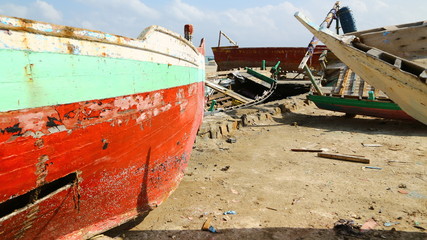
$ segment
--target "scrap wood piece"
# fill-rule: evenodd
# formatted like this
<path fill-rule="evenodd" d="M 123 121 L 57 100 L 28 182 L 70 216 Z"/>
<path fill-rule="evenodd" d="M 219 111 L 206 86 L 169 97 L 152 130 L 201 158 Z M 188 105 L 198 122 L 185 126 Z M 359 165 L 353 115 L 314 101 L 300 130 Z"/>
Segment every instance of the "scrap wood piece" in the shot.
<path fill-rule="evenodd" d="M 368 219 L 361 227 L 360 230 L 363 232 L 368 231 L 374 229 L 377 225 L 378 227 L 378 223 L 375 220 L 371 218 L 372 219 Z"/>
<path fill-rule="evenodd" d="M 273 210 L 274 211 L 278 211 L 278 209 L 270 207 L 266 207 L 266 209 Z"/>
<path fill-rule="evenodd" d="M 363 143 L 361 144 L 365 147 L 381 147 L 384 145 L 378 144 L 373 144 Z"/>
<path fill-rule="evenodd" d="M 251 101 L 252 100 L 231 90 L 221 86 L 221 85 L 209 81 L 205 81 L 205 85 L 213 89 L 226 95 L 243 103 L 246 103 Z"/>
<path fill-rule="evenodd" d="M 291 149 L 291 151 L 298 152 L 323 152 L 323 150 L 321 149 L 309 149 L 302 148 L 298 149 Z"/>
<path fill-rule="evenodd" d="M 341 154 L 325 153 L 318 153 L 318 157 L 320 157 L 334 159 L 348 161 L 364 163 L 369 164 L 370 162 L 370 160 L 366 158 L 360 156 L 348 155 Z"/>
<path fill-rule="evenodd" d="M 208 217 L 205 222 L 204 222 L 202 226 L 202 230 L 208 231 L 210 226 L 211 226 L 212 217 Z"/>

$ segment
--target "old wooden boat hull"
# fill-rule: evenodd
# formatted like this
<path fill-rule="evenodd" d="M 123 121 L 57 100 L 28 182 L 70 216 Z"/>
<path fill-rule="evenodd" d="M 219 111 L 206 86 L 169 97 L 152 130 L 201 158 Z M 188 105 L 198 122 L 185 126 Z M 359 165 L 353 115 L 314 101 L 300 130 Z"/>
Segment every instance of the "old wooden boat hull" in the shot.
<path fill-rule="evenodd" d="M 237 68 L 252 67 L 261 67 L 263 59 L 268 67 L 274 66 L 279 61 L 281 61 L 281 65 L 282 71 L 294 71 L 301 72 L 302 70 L 298 68 L 301 61 L 304 57 L 307 51 L 307 47 L 265 47 L 241 48 L 237 46 L 228 46 L 224 47 L 212 47 L 215 61 L 217 64 L 217 68 L 220 72 Z M 317 46 L 312 57 L 308 62 L 308 66 L 314 70 L 319 70 L 320 66 L 318 59 L 320 55 L 327 48 L 324 46 Z"/>
<path fill-rule="evenodd" d="M 427 125 L 427 85 L 426 81 L 427 75 L 426 68 L 421 61 L 415 61 L 411 58 L 406 59 L 365 44 L 355 41 L 355 36 L 339 36 L 335 34 L 327 29 L 319 29 L 305 17 L 299 13 L 294 14 L 301 23 L 305 26 L 318 38 L 343 62 L 348 66 L 357 74 L 370 84 L 384 92 L 408 114 L 419 121 Z M 412 26 L 418 31 L 426 33 L 427 25 L 421 22 Z M 411 26 L 411 24 L 403 25 L 400 29 L 404 29 Z M 426 41 L 425 37 L 417 39 L 419 41 Z M 387 35 L 389 31 L 385 30 L 383 34 Z M 418 49 L 425 52 L 425 48 Z M 419 54 L 418 56 L 425 56 L 425 54 Z M 398 31 L 398 26 L 393 31 Z M 409 34 L 409 38 L 414 37 Z M 400 39 L 393 39 L 397 41 Z"/>
<path fill-rule="evenodd" d="M 396 104 L 390 101 L 375 101 L 363 99 L 358 99 L 342 98 L 338 97 L 330 96 L 308 95 L 307 98 L 313 102 L 319 108 L 327 110 L 341 112 L 349 114 L 370 116 L 390 119 L 409 120 L 415 120 L 407 114 Z"/>
<path fill-rule="evenodd" d="M 323 73 L 320 81 L 314 81 L 311 91 L 307 98 L 316 104 L 316 106 L 322 109 L 346 113 L 347 117 L 352 116 L 361 115 L 391 119 L 408 120 L 415 120 L 403 111 L 398 105 L 391 101 L 385 93 L 375 88 L 367 83 L 344 64 L 329 50 L 320 61 L 323 67 Z"/>
<path fill-rule="evenodd" d="M 87 238 L 142 215 L 161 204 L 178 185 L 188 161 L 198 128 L 202 121 L 204 102 L 204 58 L 191 43 L 174 33 L 157 26 L 148 27 L 137 40 L 99 32 L 0 16 L 0 58 L 2 62 L 0 69 L 1 99 L 0 107 L 0 239 L 82 239 Z"/>

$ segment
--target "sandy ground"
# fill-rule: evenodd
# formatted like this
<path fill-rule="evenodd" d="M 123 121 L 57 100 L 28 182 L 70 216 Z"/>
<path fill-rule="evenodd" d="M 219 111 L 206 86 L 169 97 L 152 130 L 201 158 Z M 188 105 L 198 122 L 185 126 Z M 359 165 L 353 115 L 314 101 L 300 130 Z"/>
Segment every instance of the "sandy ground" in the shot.
<path fill-rule="evenodd" d="M 216 139 L 206 139 L 198 138 L 185 177 L 178 188 L 167 201 L 149 214 L 141 224 L 124 233 L 123 238 L 132 240 L 141 239 L 427 239 L 427 232 L 422 228 L 427 228 L 427 126 L 417 122 L 405 122 L 364 117 L 346 118 L 342 114 L 317 109 L 313 104 L 305 105 L 299 99 L 300 107 L 296 110 L 286 114 L 275 115 L 273 119 L 254 126 L 242 128 L 231 136 L 236 139 L 236 143 L 227 143 L 226 138 Z M 316 153 L 292 152 L 292 148 L 324 149 L 331 153 L 362 155 L 371 160 L 366 164 L 321 158 Z M 376 223 L 373 229 L 361 233 L 356 229 L 368 221 Z M 208 218 L 218 233 L 202 231 L 201 227 Z M 354 227 L 344 225 L 334 230 L 334 224 L 341 219 L 354 221 Z M 362 144 L 379 144 L 379 147 L 366 147 Z M 381 167 L 381 170 L 362 168 L 367 166 Z M 236 215 L 223 215 L 227 211 L 235 211 Z"/>

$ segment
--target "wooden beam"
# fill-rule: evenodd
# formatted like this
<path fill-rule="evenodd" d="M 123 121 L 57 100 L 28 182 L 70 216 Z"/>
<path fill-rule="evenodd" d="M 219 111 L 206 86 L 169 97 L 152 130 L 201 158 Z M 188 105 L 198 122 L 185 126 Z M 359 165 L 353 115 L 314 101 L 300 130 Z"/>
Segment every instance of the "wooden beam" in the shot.
<path fill-rule="evenodd" d="M 368 164 L 370 163 L 370 160 L 363 157 L 356 156 L 350 155 L 339 154 L 327 153 L 318 153 L 318 156 L 323 158 L 327 158 L 341 160 L 347 161 L 358 162 Z"/>
<path fill-rule="evenodd" d="M 323 152 L 323 150 L 319 149 L 306 149 L 303 148 L 299 149 L 291 149 L 291 151 L 298 152 Z"/>

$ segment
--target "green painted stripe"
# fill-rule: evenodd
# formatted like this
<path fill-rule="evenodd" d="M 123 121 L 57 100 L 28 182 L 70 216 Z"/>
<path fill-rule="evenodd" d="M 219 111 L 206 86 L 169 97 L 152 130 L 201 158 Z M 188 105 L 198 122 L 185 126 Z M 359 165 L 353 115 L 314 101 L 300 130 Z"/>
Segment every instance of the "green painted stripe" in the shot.
<path fill-rule="evenodd" d="M 272 84 L 276 82 L 276 80 L 268 77 L 258 72 L 256 72 L 256 71 L 249 68 L 247 69 L 247 73 L 248 73 L 253 76 L 266 82 L 270 84 Z"/>
<path fill-rule="evenodd" d="M 4 111 L 38 107 L 83 101 L 95 99 L 101 99 L 152 91 L 186 85 L 204 80 L 205 76 L 204 69 L 201 69 L 125 59 L 119 59 L 77 55 L 9 50 L 0 50 L 0 92 L 1 96 L 0 111 Z"/>
<path fill-rule="evenodd" d="M 402 109 L 396 104 L 392 102 L 383 102 L 377 101 L 363 100 L 344 98 L 342 98 L 326 96 L 308 95 L 308 99 L 314 102 L 319 103 L 337 105 L 342 105 L 358 107 L 370 108 L 379 109 L 398 110 Z"/>

